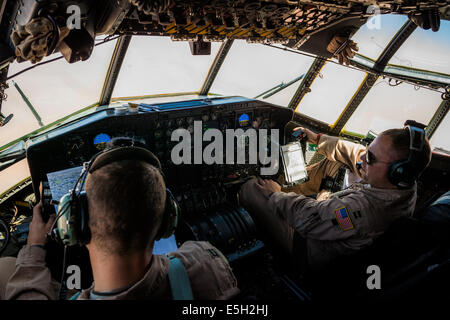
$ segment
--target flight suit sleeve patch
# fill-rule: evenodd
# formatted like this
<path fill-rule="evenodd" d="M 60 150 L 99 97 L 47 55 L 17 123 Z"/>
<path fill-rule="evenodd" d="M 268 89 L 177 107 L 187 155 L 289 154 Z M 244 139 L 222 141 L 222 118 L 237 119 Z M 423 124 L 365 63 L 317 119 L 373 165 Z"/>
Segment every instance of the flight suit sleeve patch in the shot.
<path fill-rule="evenodd" d="M 349 230 L 354 229 L 354 226 L 351 220 L 346 207 L 345 206 L 335 210 L 334 213 L 337 221 L 342 231 L 346 231 Z"/>

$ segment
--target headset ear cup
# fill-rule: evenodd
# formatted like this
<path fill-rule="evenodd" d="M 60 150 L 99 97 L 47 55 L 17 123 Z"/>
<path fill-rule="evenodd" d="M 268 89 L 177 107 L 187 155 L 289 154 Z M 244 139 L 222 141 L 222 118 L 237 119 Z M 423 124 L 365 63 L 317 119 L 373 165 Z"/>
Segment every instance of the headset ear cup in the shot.
<path fill-rule="evenodd" d="M 58 241 L 65 245 L 71 246 L 78 243 L 85 244 L 90 241 L 90 230 L 88 226 L 89 219 L 86 194 L 83 190 L 78 197 L 71 194 L 67 194 L 62 197 L 58 206 L 58 213 L 60 216 L 57 222 L 57 231 Z"/>
<path fill-rule="evenodd" d="M 391 183 L 399 188 L 407 188 L 411 186 L 414 182 L 414 174 L 413 169 L 406 159 L 402 161 L 397 161 L 392 164 L 389 170 L 389 174 L 388 178 Z"/>
<path fill-rule="evenodd" d="M 76 209 L 73 202 L 72 195 L 69 193 L 61 197 L 58 207 L 58 216 L 56 226 L 57 241 L 65 245 L 71 246 L 77 243 L 76 233 L 74 224 L 76 223 L 75 218 L 76 214 L 74 212 Z"/>
<path fill-rule="evenodd" d="M 159 240 L 162 238 L 168 238 L 174 233 L 178 223 L 179 206 L 177 201 L 169 189 L 166 189 L 166 197 L 165 210 L 163 214 L 163 220 L 160 227 L 157 235 L 155 240 Z"/>
<path fill-rule="evenodd" d="M 399 177 L 401 174 L 401 169 L 400 165 L 401 163 L 400 161 L 396 161 L 390 166 L 389 171 L 388 180 L 389 178 L 390 183 L 396 186 L 397 186 L 399 181 Z"/>
<path fill-rule="evenodd" d="M 403 171 L 402 176 L 403 178 L 401 182 L 399 187 L 402 188 L 407 188 L 412 186 L 416 180 L 417 174 L 416 170 L 411 163 L 405 163 L 403 166 Z"/>

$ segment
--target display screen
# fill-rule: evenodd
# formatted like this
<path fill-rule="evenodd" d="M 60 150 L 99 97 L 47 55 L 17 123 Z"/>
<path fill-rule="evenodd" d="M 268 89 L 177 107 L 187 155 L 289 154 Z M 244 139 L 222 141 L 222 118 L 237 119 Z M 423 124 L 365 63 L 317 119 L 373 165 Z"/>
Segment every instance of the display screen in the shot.
<path fill-rule="evenodd" d="M 301 146 L 299 142 L 295 142 L 282 146 L 281 147 L 281 152 L 283 163 L 286 183 L 290 185 L 302 183 L 308 179 L 308 177 L 305 162 L 303 156 L 303 151 Z"/>
<path fill-rule="evenodd" d="M 107 145 L 111 140 L 110 136 L 106 134 L 102 133 L 100 134 L 98 134 L 94 139 L 94 144 L 97 149 L 101 150 L 105 149 Z"/>
<path fill-rule="evenodd" d="M 53 172 L 47 174 L 47 178 L 49 183 L 49 187 L 52 195 L 53 200 L 59 201 L 62 197 L 75 187 L 75 185 L 82 172 L 82 165 L 77 167 L 71 168 Z"/>
<path fill-rule="evenodd" d="M 250 125 L 251 121 L 251 115 L 247 114 L 248 113 L 245 113 L 238 115 L 237 119 L 238 127 L 248 127 Z"/>
<path fill-rule="evenodd" d="M 175 235 L 173 235 L 168 238 L 163 238 L 154 242 L 153 254 L 164 255 L 171 252 L 175 251 L 178 249 L 175 237 Z"/>

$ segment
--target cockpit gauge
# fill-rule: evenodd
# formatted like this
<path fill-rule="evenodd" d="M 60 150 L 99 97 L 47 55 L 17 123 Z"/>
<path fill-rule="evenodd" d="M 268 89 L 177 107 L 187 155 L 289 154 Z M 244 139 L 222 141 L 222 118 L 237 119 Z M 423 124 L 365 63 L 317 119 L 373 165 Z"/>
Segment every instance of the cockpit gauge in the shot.
<path fill-rule="evenodd" d="M 202 121 L 207 122 L 205 121 L 209 121 L 209 115 L 208 114 L 204 114 L 203 116 L 202 114 Z"/>
<path fill-rule="evenodd" d="M 249 115 L 244 113 L 240 117 L 239 115 L 238 122 L 240 127 L 247 127 L 249 125 L 250 119 Z"/>
<path fill-rule="evenodd" d="M 94 146 L 100 151 L 105 149 L 107 145 L 111 140 L 111 138 L 109 135 L 102 133 L 100 134 L 98 134 L 94 139 Z"/>

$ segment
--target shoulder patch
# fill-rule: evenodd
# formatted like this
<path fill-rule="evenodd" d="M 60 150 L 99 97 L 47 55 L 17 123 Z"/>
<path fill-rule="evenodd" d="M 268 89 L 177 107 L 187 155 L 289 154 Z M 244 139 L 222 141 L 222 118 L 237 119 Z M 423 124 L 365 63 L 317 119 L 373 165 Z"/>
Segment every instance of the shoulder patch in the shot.
<path fill-rule="evenodd" d="M 335 210 L 334 213 L 337 221 L 342 231 L 346 231 L 349 230 L 354 229 L 354 227 L 351 220 L 346 207 L 345 206 Z"/>

